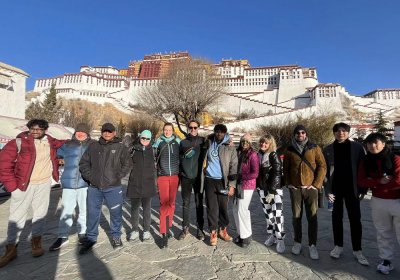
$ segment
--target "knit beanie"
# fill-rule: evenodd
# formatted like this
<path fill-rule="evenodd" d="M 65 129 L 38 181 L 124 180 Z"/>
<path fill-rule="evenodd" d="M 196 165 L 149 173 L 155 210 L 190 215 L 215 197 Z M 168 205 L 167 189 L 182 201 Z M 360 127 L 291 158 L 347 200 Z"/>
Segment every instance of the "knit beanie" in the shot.
<path fill-rule="evenodd" d="M 147 130 L 145 130 L 140 133 L 140 137 L 143 137 L 151 139 L 152 138 L 152 134 L 151 131 Z"/>
<path fill-rule="evenodd" d="M 83 132 L 87 134 L 89 137 L 90 133 L 90 128 L 88 124 L 84 123 L 80 123 L 78 124 L 77 124 L 75 128 L 75 132 Z"/>
<path fill-rule="evenodd" d="M 308 136 L 307 128 L 306 130 L 305 126 L 300 124 L 301 125 L 297 125 L 294 129 L 293 134 L 294 135 L 299 131 L 305 131 Z"/>

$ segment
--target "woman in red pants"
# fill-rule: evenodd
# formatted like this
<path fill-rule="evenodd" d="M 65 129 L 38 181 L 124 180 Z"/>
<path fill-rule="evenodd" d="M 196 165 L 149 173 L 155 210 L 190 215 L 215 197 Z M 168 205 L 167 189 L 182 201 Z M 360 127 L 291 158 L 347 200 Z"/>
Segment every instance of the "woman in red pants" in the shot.
<path fill-rule="evenodd" d="M 176 194 L 178 189 L 179 179 L 178 175 L 179 173 L 179 146 L 180 140 L 174 133 L 173 123 L 165 123 L 163 129 L 163 135 L 159 138 L 158 138 L 153 146 L 156 150 L 157 160 L 157 173 L 158 177 L 157 182 L 159 191 L 160 207 L 160 233 L 162 234 L 163 240 L 161 248 L 165 248 L 168 247 L 168 238 L 173 237 L 173 232 L 169 229 L 172 227 L 175 205 Z"/>

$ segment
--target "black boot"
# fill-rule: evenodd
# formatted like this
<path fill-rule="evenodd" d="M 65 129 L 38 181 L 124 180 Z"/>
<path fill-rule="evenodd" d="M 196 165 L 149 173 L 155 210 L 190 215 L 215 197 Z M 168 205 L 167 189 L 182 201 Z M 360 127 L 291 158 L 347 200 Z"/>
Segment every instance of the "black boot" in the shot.
<path fill-rule="evenodd" d="M 168 238 L 167 234 L 162 234 L 162 238 L 161 249 L 168 248 Z"/>
<path fill-rule="evenodd" d="M 252 240 L 252 239 L 251 235 L 250 237 L 242 239 L 242 242 L 238 245 L 243 248 L 247 248 L 250 244 Z"/>

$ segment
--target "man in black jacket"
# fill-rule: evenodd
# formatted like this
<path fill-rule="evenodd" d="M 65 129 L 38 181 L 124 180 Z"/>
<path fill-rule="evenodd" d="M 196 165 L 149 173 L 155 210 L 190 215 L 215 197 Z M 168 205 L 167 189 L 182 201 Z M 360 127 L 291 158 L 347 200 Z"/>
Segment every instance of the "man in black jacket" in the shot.
<path fill-rule="evenodd" d="M 87 239 L 83 244 L 79 252 L 81 254 L 85 254 L 95 244 L 97 240 L 100 217 L 103 200 L 105 201 L 110 213 L 110 224 L 112 240 L 112 244 L 114 248 L 122 246 L 121 237 L 122 214 L 123 196 L 121 180 L 131 169 L 132 165 L 132 161 L 130 160 L 128 148 L 121 143 L 121 139 L 116 136 L 116 128 L 110 123 L 104 123 L 101 129 L 101 138 L 96 142 L 89 146 L 82 158 L 79 165 L 82 177 L 91 183 L 88 189 L 87 202 L 88 215 L 87 224 Z"/>
<path fill-rule="evenodd" d="M 204 141 L 204 137 L 198 136 L 198 131 L 200 124 L 197 120 L 191 120 L 188 125 L 188 132 L 187 138 L 180 142 L 181 170 L 181 192 L 183 204 L 183 213 L 182 232 L 179 237 L 179 240 L 183 240 L 188 233 L 190 221 L 190 204 L 192 189 L 194 190 L 197 222 L 197 238 L 200 240 L 204 240 L 205 236 L 203 230 L 204 223 L 203 198 L 203 192 L 200 191 L 201 181 L 201 164 L 203 157 L 201 154 Z"/>

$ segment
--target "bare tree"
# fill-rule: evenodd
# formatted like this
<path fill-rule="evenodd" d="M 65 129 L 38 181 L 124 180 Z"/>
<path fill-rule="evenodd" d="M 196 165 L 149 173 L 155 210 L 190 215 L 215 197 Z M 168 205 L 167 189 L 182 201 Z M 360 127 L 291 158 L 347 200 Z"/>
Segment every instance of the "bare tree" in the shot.
<path fill-rule="evenodd" d="M 207 108 L 217 103 L 219 98 L 225 91 L 224 80 L 219 77 L 216 73 L 216 68 L 206 61 L 197 59 L 178 61 L 171 64 L 166 75 L 159 80 L 156 84 L 148 87 L 138 94 L 138 102 L 140 107 L 148 113 L 156 117 L 161 120 L 166 121 L 165 116 L 172 114 L 177 122 L 179 130 L 185 134 L 180 125 L 180 122 L 186 123 L 191 119 L 197 119 L 200 113 L 204 112 Z"/>

